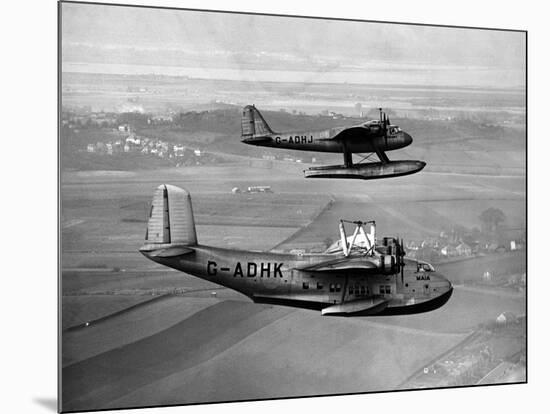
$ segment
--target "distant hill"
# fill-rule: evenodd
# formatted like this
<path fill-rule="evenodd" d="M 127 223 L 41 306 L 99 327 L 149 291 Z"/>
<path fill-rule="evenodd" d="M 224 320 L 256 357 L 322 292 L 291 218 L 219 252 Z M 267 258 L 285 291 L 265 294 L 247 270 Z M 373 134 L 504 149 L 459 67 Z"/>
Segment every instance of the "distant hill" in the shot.
<path fill-rule="evenodd" d="M 404 149 L 388 153 L 389 159 L 419 159 L 427 162 L 427 171 L 485 174 L 525 174 L 526 141 L 524 128 L 493 125 L 468 119 L 424 120 L 393 117 L 392 121 L 413 136 L 414 144 Z M 182 144 L 189 147 L 211 152 L 233 154 L 252 157 L 273 156 L 280 159 L 285 158 L 299 159 L 308 164 L 314 157 L 317 163 L 341 163 L 341 155 L 337 154 L 282 150 L 245 145 L 241 143 L 241 106 L 220 103 L 211 103 L 200 106 L 205 110 L 183 111 L 172 116 L 172 121 L 157 124 L 148 122 L 150 115 L 143 113 L 118 114 L 120 121 L 129 123 L 132 131 L 139 136 L 160 139 L 170 144 Z M 314 130 L 365 122 L 366 118 L 343 117 L 334 119 L 328 116 L 299 114 L 285 111 L 264 110 L 259 108 L 267 122 L 275 131 L 300 130 Z M 87 144 L 124 138 L 128 135 L 112 128 L 87 127 L 77 130 L 65 127 L 61 129 L 62 151 L 72 153 L 84 150 Z M 166 164 L 160 161 L 152 161 L 147 165 L 149 157 L 143 157 L 143 163 L 134 164 L 142 169 Z M 133 163 L 117 162 L 113 169 L 133 168 Z M 85 165 L 89 157 L 78 156 Z M 76 164 L 76 160 L 70 160 L 66 165 Z"/>

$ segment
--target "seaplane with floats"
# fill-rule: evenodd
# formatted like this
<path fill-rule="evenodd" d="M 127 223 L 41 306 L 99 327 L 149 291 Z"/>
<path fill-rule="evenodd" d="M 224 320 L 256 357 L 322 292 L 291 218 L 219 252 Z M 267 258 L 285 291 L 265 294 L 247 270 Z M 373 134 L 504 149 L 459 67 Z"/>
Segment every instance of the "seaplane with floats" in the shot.
<path fill-rule="evenodd" d="M 406 314 L 430 311 L 443 306 L 449 299 L 453 291 L 451 283 L 428 263 L 412 260 L 405 257 L 403 242 L 393 237 L 387 237 L 377 240 L 374 221 L 340 221 L 340 239 L 322 253 L 259 252 L 206 246 L 199 243 L 197 238 L 190 195 L 186 190 L 170 185 L 163 184 L 159 186 L 154 194 L 147 227 L 145 242 L 139 251 L 146 257 L 158 263 L 237 291 L 247 296 L 254 302 L 319 310 L 322 315 L 351 316 Z M 351 224 L 356 225 L 352 235 L 348 235 L 345 228 Z"/>
<path fill-rule="evenodd" d="M 361 124 L 314 131 L 300 131 L 274 132 L 267 123 L 259 111 L 252 105 L 248 105 L 243 108 L 241 124 L 242 130 L 241 138 L 243 143 L 259 146 L 293 150 L 343 153 L 344 165 L 336 165 L 312 167 L 304 171 L 305 178 L 327 178 L 370 179 L 388 178 L 413 174 L 422 170 L 425 166 L 426 162 L 415 160 L 406 160 L 390 161 L 385 152 L 404 148 L 412 143 L 412 137 L 398 126 L 392 124 L 380 107 L 380 120 L 371 120 Z M 353 163 L 352 154 L 367 154 L 357 163 Z M 379 162 L 369 161 L 374 154 L 378 157 Z"/>

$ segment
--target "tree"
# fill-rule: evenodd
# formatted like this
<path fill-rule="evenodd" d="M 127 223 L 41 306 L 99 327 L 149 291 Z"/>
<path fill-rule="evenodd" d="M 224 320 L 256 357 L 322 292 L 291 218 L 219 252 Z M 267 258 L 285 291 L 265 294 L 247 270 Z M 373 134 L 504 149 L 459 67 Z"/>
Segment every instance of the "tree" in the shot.
<path fill-rule="evenodd" d="M 497 208 L 492 207 L 483 211 L 479 217 L 482 223 L 483 229 L 489 232 L 494 233 L 498 228 L 501 223 L 505 221 L 505 215 L 501 210 Z"/>
<path fill-rule="evenodd" d="M 454 242 L 457 242 L 462 240 L 468 233 L 468 229 L 464 226 L 459 224 L 455 224 L 451 229 L 451 235 Z"/>

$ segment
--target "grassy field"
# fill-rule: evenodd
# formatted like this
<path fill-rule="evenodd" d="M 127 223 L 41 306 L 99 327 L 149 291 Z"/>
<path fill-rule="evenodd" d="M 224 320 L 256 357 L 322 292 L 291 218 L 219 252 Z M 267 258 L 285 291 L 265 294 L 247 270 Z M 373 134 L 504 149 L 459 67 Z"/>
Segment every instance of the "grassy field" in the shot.
<path fill-rule="evenodd" d="M 63 296 L 62 305 L 62 329 L 64 330 L 85 324 L 98 319 L 105 317 L 146 302 L 152 299 L 151 296 L 131 294 L 133 295 L 101 295 L 85 295 Z"/>
<path fill-rule="evenodd" d="M 67 366 L 64 370 L 64 379 L 68 381 L 64 396 L 64 409 L 76 409 L 86 406 L 109 408 L 135 406 L 150 400 L 152 404 L 242 399 L 386 389 L 397 383 L 404 374 L 427 360 L 432 353 L 441 353 L 464 335 L 436 334 L 427 331 L 390 329 L 371 323 L 365 319 L 320 318 L 317 313 L 281 307 L 260 306 L 243 302 L 225 301 L 196 312 L 169 328 L 140 340 Z M 412 358 L 399 351 L 405 338 L 428 352 Z M 109 365 L 110 369 L 108 375 L 110 387 L 103 387 L 106 373 L 100 367 Z M 336 331 L 339 335 L 327 338 L 327 333 Z M 150 355 L 145 360 L 140 356 L 145 354 Z M 127 392 L 129 386 L 137 391 Z"/>
<path fill-rule="evenodd" d="M 186 297 L 184 301 L 179 297 L 172 296 L 148 303 L 143 306 L 135 308 L 115 318 L 107 319 L 99 323 L 93 323 L 85 328 L 64 332 L 62 337 L 63 345 L 62 366 L 67 366 L 79 362 L 121 346 L 132 343 L 164 330 L 197 312 L 219 302 L 216 298 L 200 298 Z"/>
<path fill-rule="evenodd" d="M 509 252 L 501 254 L 495 254 L 468 260 L 465 260 L 453 263 L 439 263 L 438 270 L 447 276 L 453 283 L 476 282 L 480 282 L 484 273 L 487 272 L 494 276 L 504 276 L 525 273 L 527 265 L 527 256 L 525 251 L 519 251 L 515 252 Z"/>
<path fill-rule="evenodd" d="M 201 168 L 191 168 L 182 172 L 174 169 L 163 177 L 157 173 L 153 179 L 147 173 L 107 174 L 84 174 L 80 173 L 66 174 L 68 180 L 62 186 L 62 215 L 61 228 L 63 255 L 63 267 L 111 267 L 126 268 L 128 260 L 136 260 L 142 266 L 145 262 L 136 251 L 143 242 L 151 197 L 156 187 L 163 182 L 185 185 L 192 193 L 198 236 L 202 243 L 224 246 L 240 244 L 242 248 L 263 248 L 267 250 L 313 219 L 330 199 L 328 195 L 314 194 L 306 199 L 295 193 L 283 193 L 274 188 L 274 194 L 231 194 L 234 183 L 220 183 L 211 177 L 207 180 L 211 185 L 201 186 L 195 172 L 200 173 Z M 235 167 L 229 167 L 223 177 L 228 178 Z M 117 255 L 122 259 L 120 263 L 116 263 Z M 102 263 L 103 256 L 111 259 Z M 253 171 L 257 178 L 257 169 L 249 169 Z"/>
<path fill-rule="evenodd" d="M 168 294 L 173 292 L 204 291 L 207 297 L 217 286 L 161 267 L 143 257 L 138 251 L 143 241 L 151 197 L 155 187 L 163 181 L 176 182 L 189 177 L 174 169 L 153 179 L 145 172 L 99 171 L 65 173 L 62 188 L 62 211 L 61 230 L 62 252 L 62 288 L 63 292 L 62 327 L 66 328 L 107 316 L 146 300 L 151 299 L 151 295 Z M 251 194 L 231 194 L 232 183 L 222 184 L 207 177 L 214 186 L 197 188 L 192 192 L 198 236 L 201 243 L 214 246 L 269 250 L 278 242 L 287 238 L 316 217 L 330 199 L 327 195 L 315 194 L 306 199 L 294 193 Z M 201 172 L 201 168 L 190 168 L 188 172 L 197 179 Z M 237 295 L 223 292 L 220 297 L 234 297 Z M 250 169 L 240 174 L 242 180 Z M 274 208 L 281 213 L 274 215 Z"/>

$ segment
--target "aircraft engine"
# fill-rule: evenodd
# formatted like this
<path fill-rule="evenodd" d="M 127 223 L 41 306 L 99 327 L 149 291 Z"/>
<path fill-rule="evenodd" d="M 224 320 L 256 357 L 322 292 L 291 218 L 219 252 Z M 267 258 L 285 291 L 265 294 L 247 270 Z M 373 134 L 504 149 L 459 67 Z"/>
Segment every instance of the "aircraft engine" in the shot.
<path fill-rule="evenodd" d="M 376 249 L 381 253 L 380 260 L 380 271 L 384 274 L 395 274 L 400 272 L 403 262 L 402 257 L 404 252 L 400 243 L 396 238 L 388 237 L 383 237 L 383 245 Z"/>

